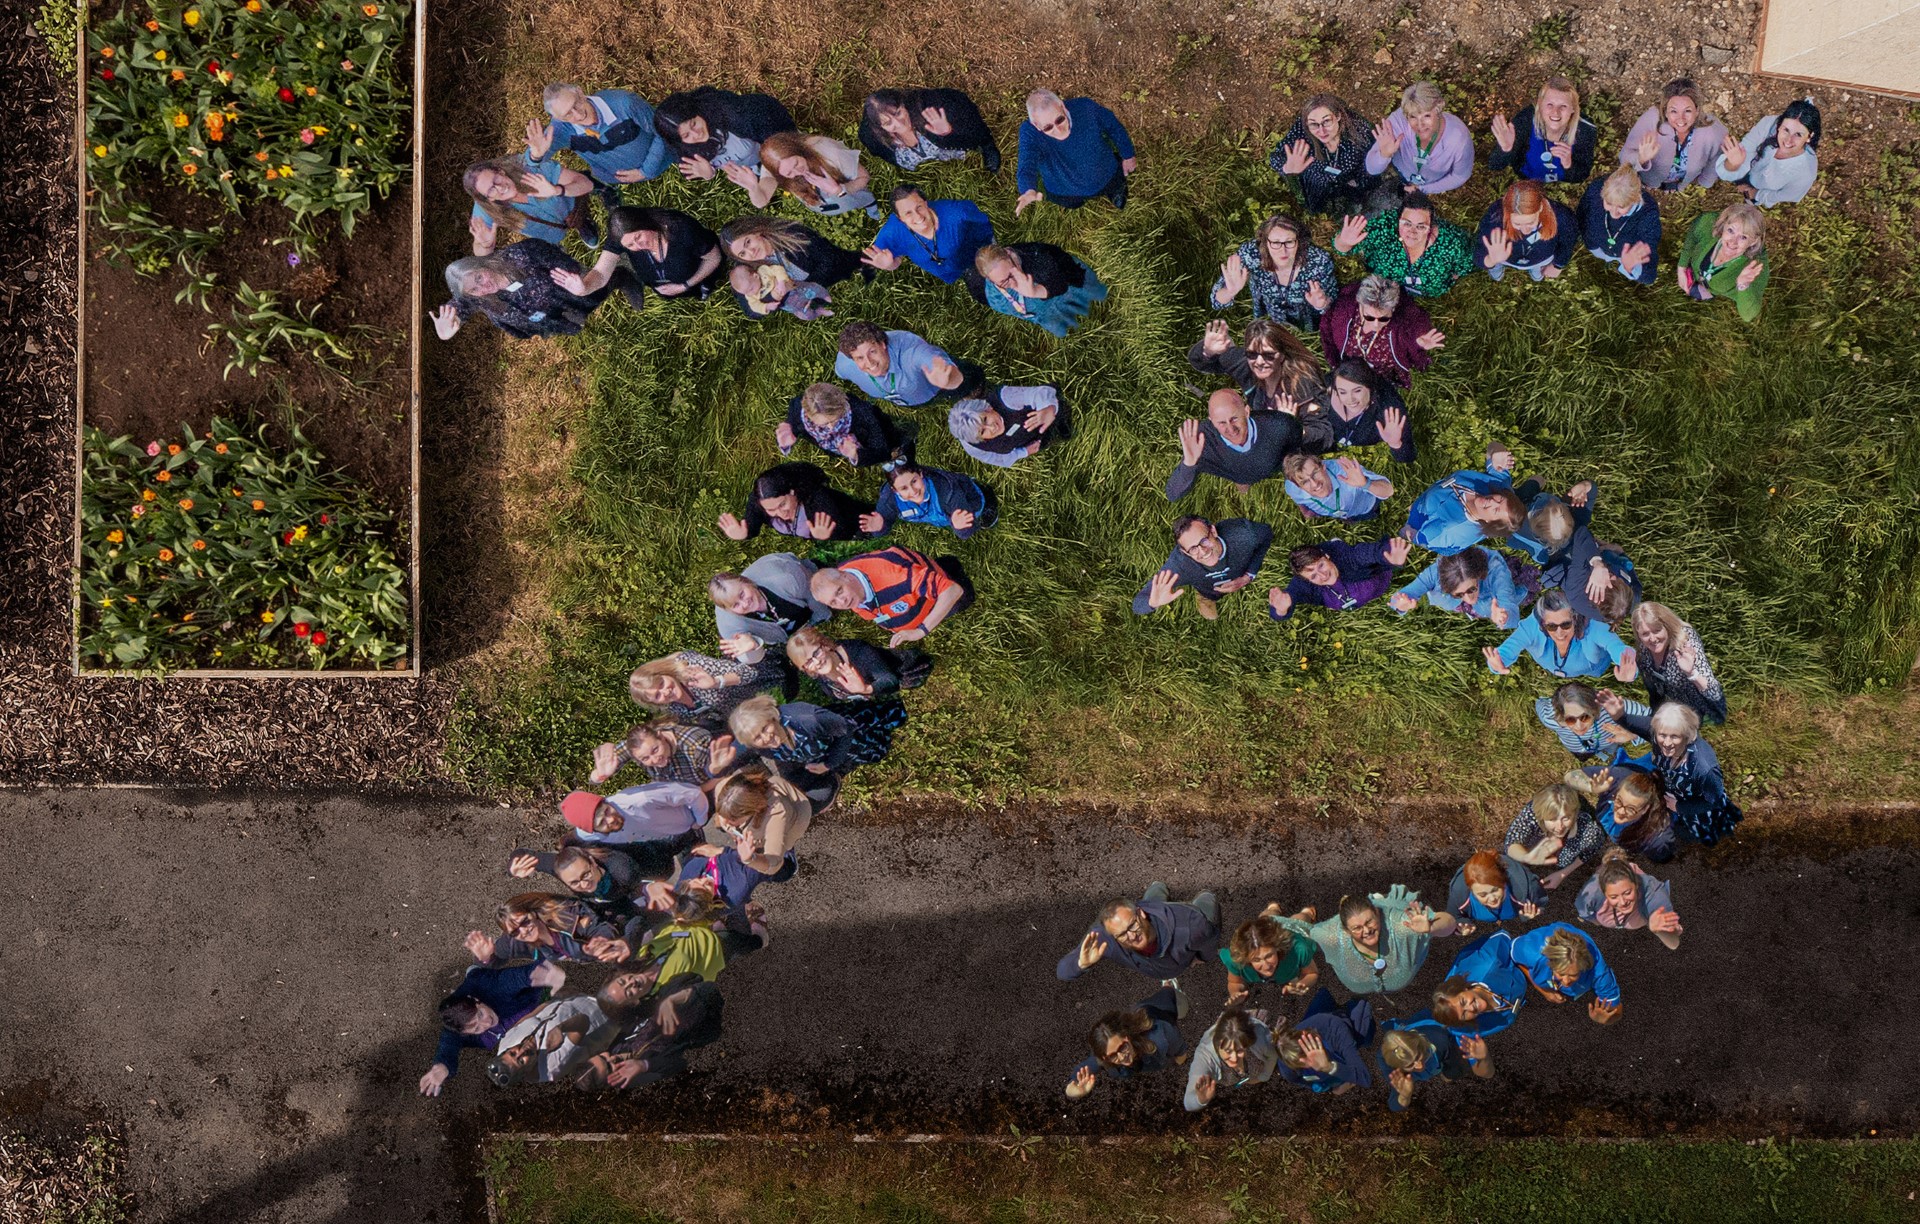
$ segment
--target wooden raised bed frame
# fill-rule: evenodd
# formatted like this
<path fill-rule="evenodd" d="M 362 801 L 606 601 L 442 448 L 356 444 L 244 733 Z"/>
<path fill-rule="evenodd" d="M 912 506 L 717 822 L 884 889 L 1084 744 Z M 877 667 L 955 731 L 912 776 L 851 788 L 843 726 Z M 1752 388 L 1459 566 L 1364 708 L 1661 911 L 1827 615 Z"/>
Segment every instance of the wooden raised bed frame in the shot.
<path fill-rule="evenodd" d="M 423 317 L 422 252 L 427 0 L 414 0 L 412 107 L 410 317 L 408 321 L 408 405 L 409 451 L 408 548 L 410 647 L 405 668 L 241 669 L 188 668 L 161 673 L 161 677 L 208 680 L 259 679 L 418 678 L 422 673 L 422 596 L 420 578 L 421 321 Z M 83 667 L 80 658 L 81 481 L 84 473 L 88 234 L 87 209 L 86 107 L 88 82 L 84 0 L 74 0 L 82 9 L 82 29 L 76 48 L 76 108 L 74 140 L 77 190 L 76 353 L 74 406 L 75 438 L 73 490 L 72 666 L 75 676 L 87 679 L 151 679 L 155 672 Z"/>

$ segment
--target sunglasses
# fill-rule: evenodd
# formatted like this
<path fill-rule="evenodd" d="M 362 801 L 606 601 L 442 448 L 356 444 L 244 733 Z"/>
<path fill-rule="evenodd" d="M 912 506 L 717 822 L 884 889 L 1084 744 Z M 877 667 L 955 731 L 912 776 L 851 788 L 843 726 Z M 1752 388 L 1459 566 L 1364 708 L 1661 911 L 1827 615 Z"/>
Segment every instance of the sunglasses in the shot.
<path fill-rule="evenodd" d="M 1245 354 L 1248 361 L 1271 362 L 1277 360 L 1277 351 L 1269 349 L 1248 349 Z"/>
<path fill-rule="evenodd" d="M 1550 633 L 1574 629 L 1574 624 L 1572 620 L 1547 622 L 1543 620 L 1540 627 Z"/>
<path fill-rule="evenodd" d="M 1071 122 L 1067 115 L 1063 114 L 1046 123 L 1036 125 L 1040 132 L 1050 132 L 1058 128 L 1064 128 Z"/>
<path fill-rule="evenodd" d="M 1372 323 L 1387 323 L 1390 319 L 1391 315 L 1369 313 L 1362 310 L 1360 316 L 1362 321 Z"/>

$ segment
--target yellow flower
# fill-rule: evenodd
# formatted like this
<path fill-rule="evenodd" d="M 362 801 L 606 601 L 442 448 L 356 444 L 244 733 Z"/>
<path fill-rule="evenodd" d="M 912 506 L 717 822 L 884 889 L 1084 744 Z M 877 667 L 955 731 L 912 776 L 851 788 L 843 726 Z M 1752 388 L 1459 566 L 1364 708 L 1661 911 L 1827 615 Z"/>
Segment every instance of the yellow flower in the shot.
<path fill-rule="evenodd" d="M 167 58 L 167 52 L 163 49 L 156 49 L 153 53 L 153 58 L 159 62 L 164 62 Z"/>
<path fill-rule="evenodd" d="M 173 125 L 177 128 L 186 128 L 190 123 L 190 118 L 185 112 L 176 112 L 173 121 Z"/>
<path fill-rule="evenodd" d="M 295 541 L 304 541 L 308 535 L 308 527 L 304 524 L 299 526 L 294 530 L 293 537 Z"/>
<path fill-rule="evenodd" d="M 292 177 L 294 172 L 292 167 L 286 163 L 278 167 L 278 172 L 281 177 Z"/>
<path fill-rule="evenodd" d="M 101 600 L 100 606 L 104 608 L 109 608 L 113 605 L 114 601 L 111 597 L 106 597 Z"/>
<path fill-rule="evenodd" d="M 316 135 L 326 135 L 330 129 L 322 125 L 314 125 L 312 129 Z"/>
<path fill-rule="evenodd" d="M 105 145 L 94 145 L 92 152 L 97 157 L 105 157 L 109 151 Z"/>
<path fill-rule="evenodd" d="M 274 622 L 275 618 L 275 614 L 270 609 L 261 613 L 261 622 L 270 624 Z"/>
<path fill-rule="evenodd" d="M 183 12 L 182 19 L 185 25 L 189 27 L 198 26 L 201 16 L 198 10 L 190 9 Z"/>
<path fill-rule="evenodd" d="M 190 622 L 194 619 L 195 613 L 191 611 L 189 611 L 182 616 L 182 622 Z"/>
<path fill-rule="evenodd" d="M 124 534 L 120 529 L 115 529 L 108 534 L 106 538 L 109 542 L 117 544 L 124 540 Z"/>
<path fill-rule="evenodd" d="M 142 494 L 143 500 L 148 501 L 152 501 L 156 499 L 156 495 L 154 491 L 150 489 L 145 489 Z"/>

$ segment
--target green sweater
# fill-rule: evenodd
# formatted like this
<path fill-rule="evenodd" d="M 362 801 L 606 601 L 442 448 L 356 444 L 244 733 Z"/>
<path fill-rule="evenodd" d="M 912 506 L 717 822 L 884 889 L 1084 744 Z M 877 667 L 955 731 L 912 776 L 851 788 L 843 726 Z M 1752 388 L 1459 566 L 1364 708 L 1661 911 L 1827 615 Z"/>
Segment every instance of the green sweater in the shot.
<path fill-rule="evenodd" d="M 1703 283 L 1714 296 L 1730 298 L 1735 304 L 1742 319 L 1750 321 L 1757 317 L 1760 310 L 1763 291 L 1770 278 L 1764 248 L 1758 255 L 1761 271 L 1747 288 L 1739 289 L 1736 283 L 1741 271 L 1756 257 L 1744 254 L 1714 268 L 1709 262 L 1716 244 L 1713 228 L 1719 214 L 1709 211 L 1696 219 L 1683 242 L 1679 255 L 1680 265 L 1690 269 L 1698 283 Z"/>
<path fill-rule="evenodd" d="M 1421 297 L 1441 296 L 1474 267 L 1467 237 L 1461 229 L 1435 216 L 1433 222 L 1435 229 L 1428 247 L 1417 262 L 1410 261 L 1398 235 L 1399 210 L 1378 213 L 1368 220 L 1366 235 L 1357 249 L 1369 272 L 1399 282 L 1410 292 Z"/>

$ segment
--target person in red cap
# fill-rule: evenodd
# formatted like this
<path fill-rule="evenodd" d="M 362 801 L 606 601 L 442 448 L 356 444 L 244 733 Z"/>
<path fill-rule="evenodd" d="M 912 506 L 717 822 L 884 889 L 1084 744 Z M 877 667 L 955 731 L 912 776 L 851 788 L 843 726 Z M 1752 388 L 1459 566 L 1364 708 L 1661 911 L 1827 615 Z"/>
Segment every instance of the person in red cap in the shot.
<path fill-rule="evenodd" d="M 582 789 L 569 793 L 561 802 L 561 814 L 570 827 L 561 844 L 596 845 L 617 848 L 633 858 L 643 877 L 656 878 L 672 872 L 674 858 L 697 842 L 696 830 L 705 823 L 711 809 L 707 796 L 699 787 L 682 782 L 666 781 L 633 786 L 606 797 Z"/>

